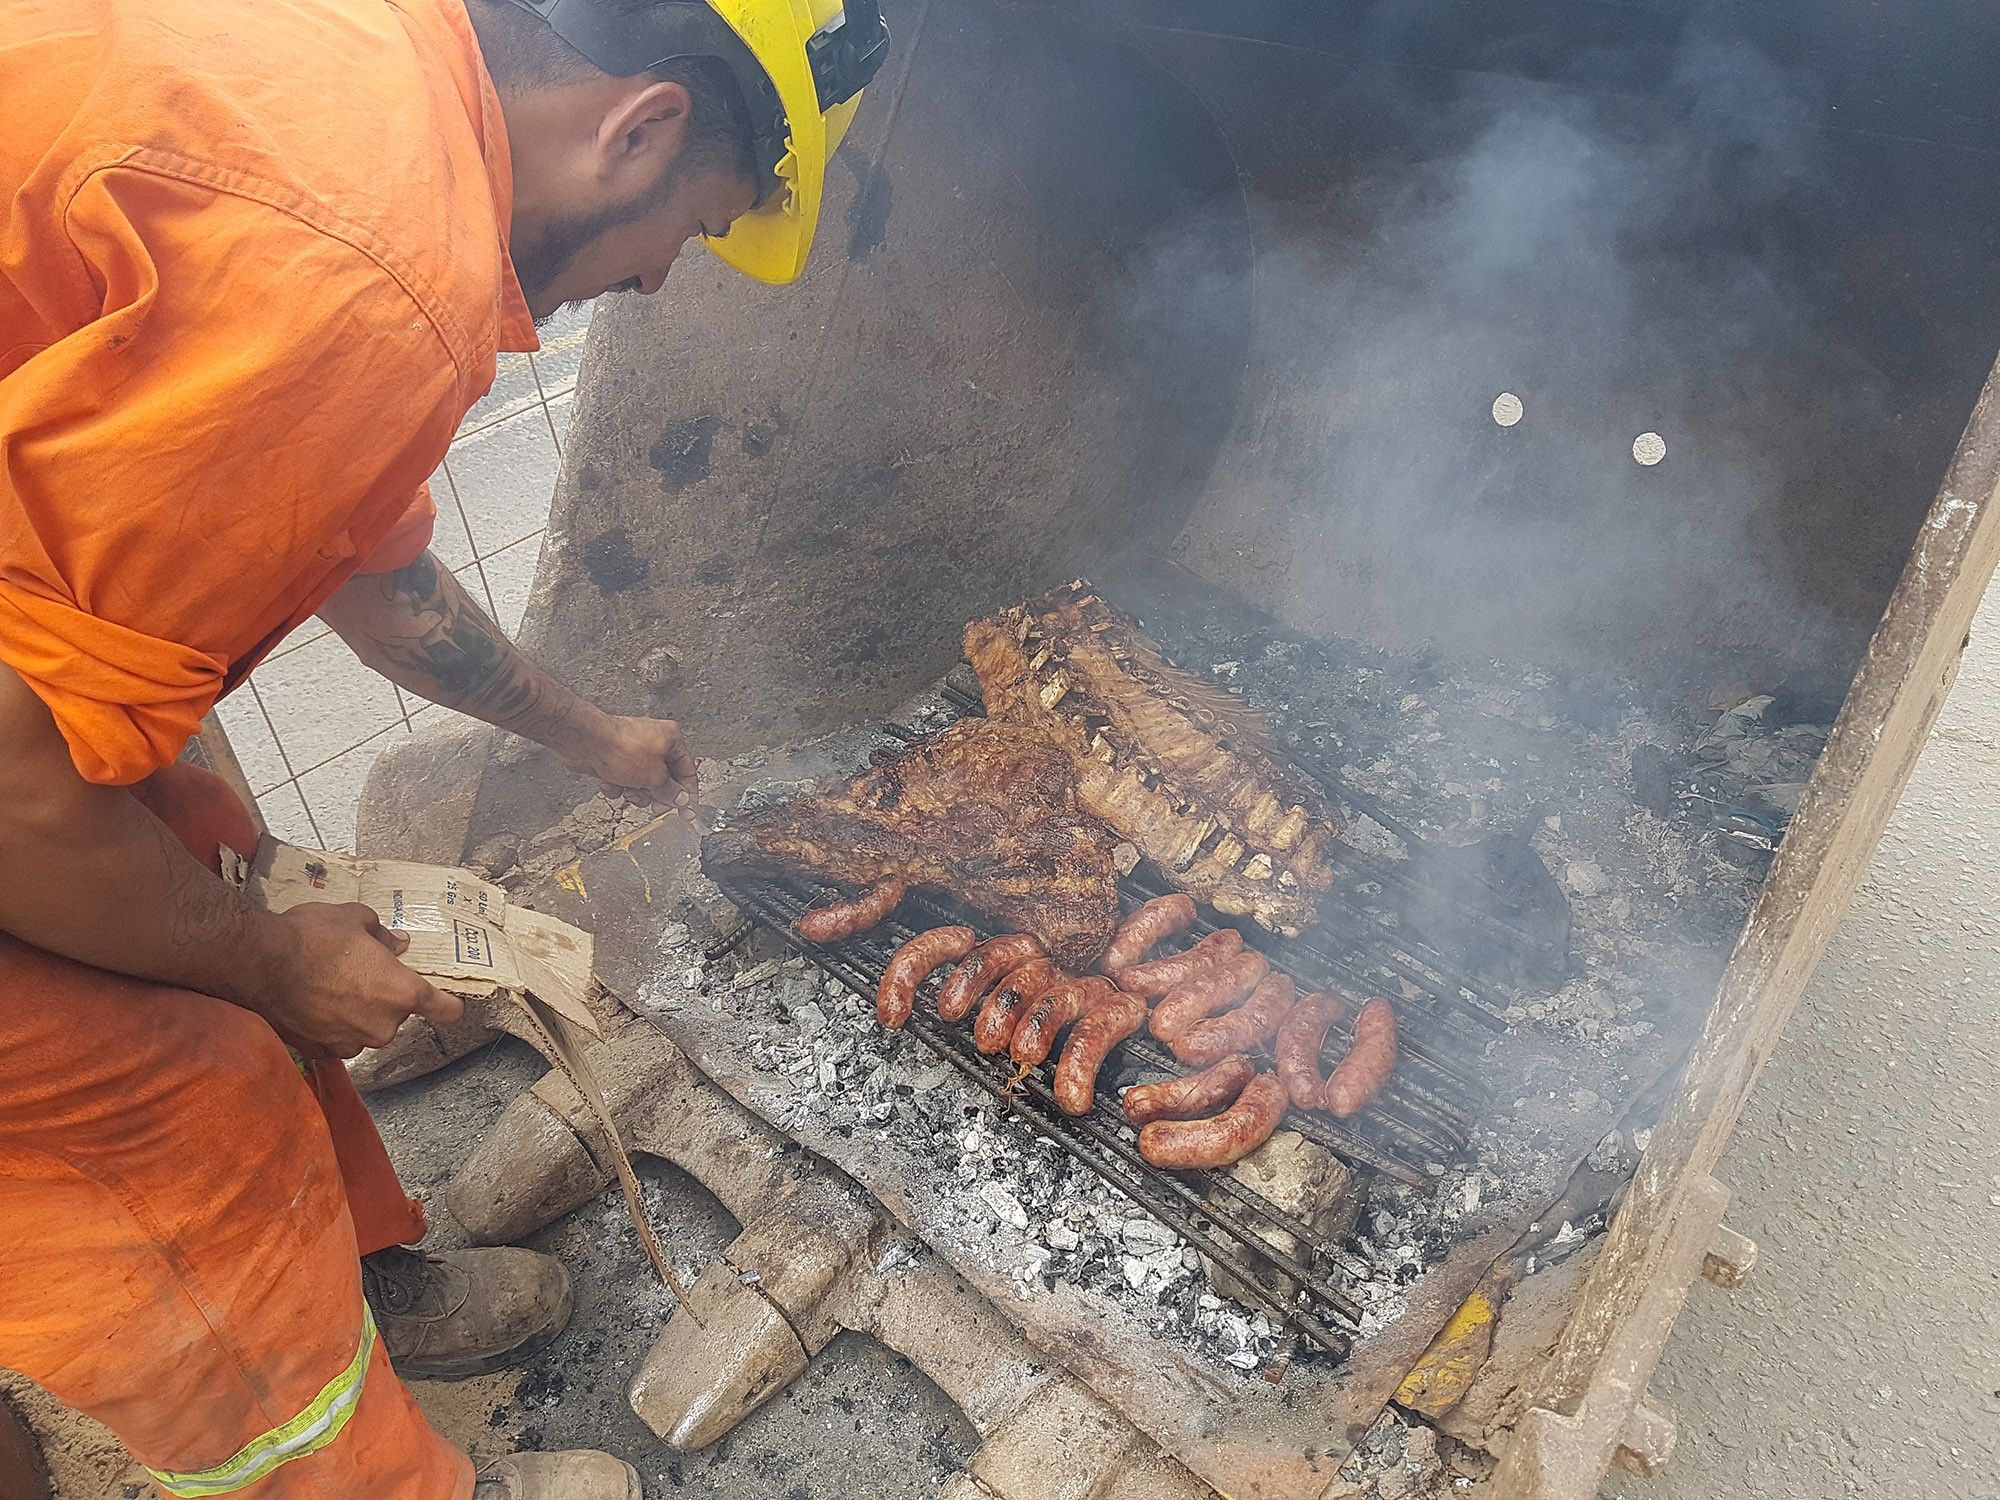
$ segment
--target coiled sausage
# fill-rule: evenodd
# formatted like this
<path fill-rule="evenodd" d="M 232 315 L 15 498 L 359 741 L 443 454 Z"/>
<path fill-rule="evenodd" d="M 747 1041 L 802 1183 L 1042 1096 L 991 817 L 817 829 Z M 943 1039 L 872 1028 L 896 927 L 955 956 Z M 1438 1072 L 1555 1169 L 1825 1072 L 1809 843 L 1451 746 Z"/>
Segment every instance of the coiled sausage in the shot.
<path fill-rule="evenodd" d="M 1096 1000 L 1111 992 L 1113 987 L 1109 980 L 1100 976 L 1065 979 L 1049 987 L 1033 1005 L 1015 1028 L 1009 1046 L 1010 1057 L 1023 1070 L 1040 1065 L 1050 1054 L 1061 1031 L 1086 1013 Z"/>
<path fill-rule="evenodd" d="M 1127 993 L 1147 998 L 1158 998 L 1191 981 L 1213 965 L 1244 950 L 1242 935 L 1233 928 L 1220 928 L 1205 937 L 1183 953 L 1132 965 L 1118 976 L 1121 988 Z"/>
<path fill-rule="evenodd" d="M 974 1043 L 980 1052 L 989 1055 L 997 1054 L 1006 1048 L 1019 1021 L 1033 1002 L 1064 976 L 1052 961 L 1046 958 L 1034 958 L 1014 969 L 986 998 L 974 1026 Z"/>
<path fill-rule="evenodd" d="M 912 1012 L 915 995 L 920 985 L 938 967 L 964 958 L 972 949 L 977 936 L 966 926 L 944 926 L 921 933 L 904 944 L 890 960 L 878 985 L 876 1007 L 878 1022 L 885 1027 L 897 1030 L 906 1024 Z"/>
<path fill-rule="evenodd" d="M 1351 1049 L 1328 1080 L 1324 1090 L 1322 1108 L 1339 1118 L 1346 1118 L 1364 1108 L 1386 1082 L 1398 1061 L 1397 1025 L 1393 1009 L 1385 999 L 1368 1000 L 1355 1020 Z"/>
<path fill-rule="evenodd" d="M 1284 1114 L 1287 1102 L 1285 1087 L 1271 1073 L 1259 1073 L 1225 1112 L 1202 1119 L 1153 1121 L 1139 1130 L 1138 1152 L 1149 1164 L 1169 1170 L 1213 1169 L 1226 1166 L 1242 1158 L 1270 1138 Z"/>
<path fill-rule="evenodd" d="M 1269 973 L 1269 962 L 1260 954 L 1251 949 L 1232 956 L 1169 995 L 1153 1011 L 1150 1031 L 1160 1040 L 1172 1047 L 1190 1028 L 1210 1016 L 1242 1002 Z"/>
<path fill-rule="evenodd" d="M 1295 1000 L 1295 986 L 1288 976 L 1271 973 L 1258 982 L 1247 1001 L 1238 1007 L 1187 1028 L 1171 1045 L 1177 1059 L 1196 1066 L 1207 1066 L 1230 1054 L 1252 1051 L 1274 1038 Z"/>
<path fill-rule="evenodd" d="M 1325 1079 L 1319 1069 L 1319 1058 L 1327 1034 L 1344 1013 L 1344 1007 L 1326 994 L 1314 993 L 1299 999 L 1281 1024 L 1275 1048 L 1276 1072 L 1294 1106 L 1302 1110 L 1320 1109 L 1324 1097 Z"/>
<path fill-rule="evenodd" d="M 1146 901 L 1120 926 L 1099 965 L 1101 971 L 1114 977 L 1123 969 L 1139 962 L 1162 940 L 1185 929 L 1193 923 L 1197 914 L 1194 902 L 1185 894 L 1175 893 Z"/>
<path fill-rule="evenodd" d="M 1143 1000 L 1118 991 L 1101 996 L 1088 1012 L 1073 1025 L 1058 1062 L 1052 1090 L 1058 1106 L 1066 1115 L 1079 1116 L 1091 1113 L 1097 1074 L 1115 1047 L 1143 1027 L 1148 1010 Z"/>
<path fill-rule="evenodd" d="M 1248 1057 L 1236 1054 L 1198 1072 L 1153 1083 L 1137 1085 L 1127 1090 L 1122 1101 L 1125 1115 L 1134 1125 L 1144 1125 L 1152 1121 L 1199 1118 L 1219 1112 L 1238 1096 L 1258 1071 Z"/>
<path fill-rule="evenodd" d="M 907 884 L 901 880 L 892 878 L 879 882 L 857 897 L 803 913 L 795 923 L 795 932 L 807 941 L 822 945 L 852 937 L 877 925 L 891 914 L 907 895 Z"/>
<path fill-rule="evenodd" d="M 941 1019 L 954 1024 L 971 1013 L 992 987 L 1023 963 L 1046 954 L 1040 939 L 1028 934 L 1012 934 L 991 938 L 979 944 L 950 977 L 938 996 L 938 1012 Z"/>

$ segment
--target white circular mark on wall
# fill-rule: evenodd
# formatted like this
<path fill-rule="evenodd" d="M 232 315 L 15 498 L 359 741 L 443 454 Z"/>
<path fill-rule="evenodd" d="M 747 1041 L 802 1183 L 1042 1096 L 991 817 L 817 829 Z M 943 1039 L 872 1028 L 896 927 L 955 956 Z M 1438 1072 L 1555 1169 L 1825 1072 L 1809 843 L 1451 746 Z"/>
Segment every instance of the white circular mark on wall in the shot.
<path fill-rule="evenodd" d="M 1637 435 L 1632 446 L 1632 453 L 1636 462 L 1643 466 L 1655 466 L 1663 460 L 1667 452 L 1666 442 L 1658 433 L 1647 431 Z"/>
<path fill-rule="evenodd" d="M 1493 421 L 1504 428 L 1510 428 L 1521 421 L 1524 413 L 1523 404 L 1518 396 L 1510 392 L 1502 392 L 1494 401 L 1491 410 Z"/>

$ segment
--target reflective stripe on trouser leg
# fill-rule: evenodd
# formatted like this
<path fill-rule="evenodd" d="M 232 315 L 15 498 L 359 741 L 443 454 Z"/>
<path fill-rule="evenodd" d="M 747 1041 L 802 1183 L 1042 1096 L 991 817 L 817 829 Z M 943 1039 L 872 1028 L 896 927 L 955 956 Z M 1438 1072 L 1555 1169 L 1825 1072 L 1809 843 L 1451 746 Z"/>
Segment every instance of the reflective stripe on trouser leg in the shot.
<path fill-rule="evenodd" d="M 189 1473 L 148 1470 L 161 1492 L 178 1500 L 229 1494 L 265 1478 L 288 1462 L 315 1454 L 334 1442 L 351 1419 L 360 1401 L 378 1332 L 371 1313 L 365 1309 L 359 1345 L 351 1362 L 322 1389 L 312 1403 L 285 1424 L 255 1438 L 225 1463 L 204 1471 Z"/>

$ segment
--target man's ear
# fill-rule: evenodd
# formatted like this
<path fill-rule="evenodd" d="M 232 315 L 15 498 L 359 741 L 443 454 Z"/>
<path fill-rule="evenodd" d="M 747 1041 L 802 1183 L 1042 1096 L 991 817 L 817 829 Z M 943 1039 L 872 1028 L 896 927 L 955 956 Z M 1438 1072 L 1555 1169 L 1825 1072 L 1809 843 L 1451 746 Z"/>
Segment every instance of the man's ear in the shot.
<path fill-rule="evenodd" d="M 665 163 L 679 155 L 684 142 L 692 102 L 685 86 L 677 82 L 652 80 L 618 98 L 601 118 L 594 144 L 600 178 L 616 190 L 635 190 L 656 181 Z"/>

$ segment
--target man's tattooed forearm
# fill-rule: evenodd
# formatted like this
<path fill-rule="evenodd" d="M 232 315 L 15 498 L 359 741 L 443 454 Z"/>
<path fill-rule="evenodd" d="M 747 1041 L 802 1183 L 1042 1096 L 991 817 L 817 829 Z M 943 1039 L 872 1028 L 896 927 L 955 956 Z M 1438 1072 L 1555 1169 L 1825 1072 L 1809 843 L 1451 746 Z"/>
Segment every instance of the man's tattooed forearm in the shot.
<path fill-rule="evenodd" d="M 378 633 L 374 640 L 390 673 L 413 691 L 486 721 L 549 743 L 559 743 L 579 733 L 584 706 L 526 659 L 466 594 L 462 585 L 427 554 L 405 568 L 381 576 L 383 601 L 408 617 L 408 625 L 396 634 Z"/>

